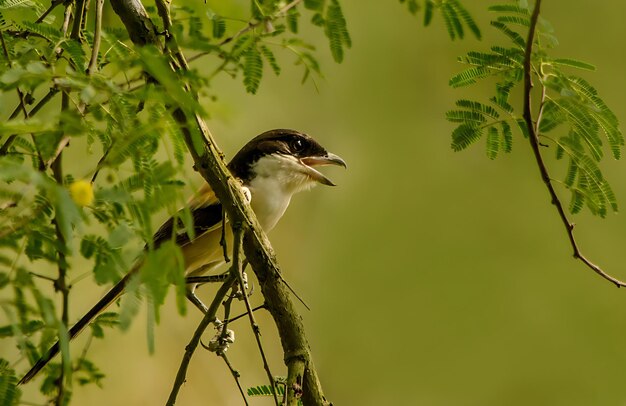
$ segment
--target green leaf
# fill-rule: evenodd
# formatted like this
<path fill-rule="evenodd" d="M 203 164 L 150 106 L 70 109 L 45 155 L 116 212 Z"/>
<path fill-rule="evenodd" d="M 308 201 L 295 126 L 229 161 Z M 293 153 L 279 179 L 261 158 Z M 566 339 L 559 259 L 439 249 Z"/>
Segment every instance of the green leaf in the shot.
<path fill-rule="evenodd" d="M 465 123 L 466 122 L 474 122 L 478 124 L 484 123 L 486 120 L 485 116 L 478 111 L 455 110 L 446 112 L 446 117 L 448 121 L 453 122 Z"/>
<path fill-rule="evenodd" d="M 585 70 L 592 71 L 596 70 L 595 66 L 585 62 L 573 59 L 563 58 L 557 58 L 559 59 L 554 59 L 549 62 L 557 65 L 573 67 Z"/>
<path fill-rule="evenodd" d="M 462 124 L 453 131 L 452 136 L 452 142 L 451 146 L 454 151 L 458 151 L 462 150 L 466 148 L 470 145 L 478 140 L 482 135 L 482 128 L 466 124 Z"/>
<path fill-rule="evenodd" d="M 212 26 L 212 34 L 214 38 L 219 39 L 223 37 L 225 33 L 226 29 L 226 23 L 224 19 L 217 15 L 214 15 L 212 19 L 211 18 Z"/>
<path fill-rule="evenodd" d="M 496 158 L 500 149 L 500 137 L 497 128 L 493 126 L 488 128 L 487 141 L 487 154 L 488 158 L 492 160 Z"/>
<path fill-rule="evenodd" d="M 323 10 L 325 6 L 326 0 L 304 0 L 304 5 L 306 9 L 317 11 L 321 11 Z"/>
<path fill-rule="evenodd" d="M 247 92 L 254 94 L 257 92 L 263 73 L 263 61 L 260 53 L 256 46 L 250 46 L 244 56 L 244 67 L 243 71 L 244 77 L 244 83 Z"/>
<path fill-rule="evenodd" d="M 0 338 L 12 337 L 17 334 L 31 335 L 31 334 L 40 330 L 45 327 L 45 323 L 40 320 L 30 320 L 23 324 L 18 326 L 16 325 L 8 325 L 0 327 Z"/>
<path fill-rule="evenodd" d="M 18 380 L 13 369 L 10 366 L 9 362 L 4 359 L 0 359 L 0 406 L 15 406 L 20 404 L 21 390 L 18 389 L 17 384 Z"/>
<path fill-rule="evenodd" d="M 424 17 L 424 23 L 423 21 L 424 26 L 429 26 L 432 20 L 433 11 L 434 7 L 434 3 L 433 0 L 426 0 L 425 2 Z"/>
<path fill-rule="evenodd" d="M 335 62 L 340 63 L 343 61 L 344 53 L 344 46 L 349 49 L 351 46 L 351 39 L 347 29 L 347 25 L 341 8 L 337 0 L 331 0 L 326 12 L 326 27 L 325 32 L 330 44 L 331 53 Z"/>
<path fill-rule="evenodd" d="M 499 21 L 491 21 L 490 24 L 511 39 L 519 48 L 524 49 L 525 47 L 525 40 L 521 35 L 516 32 L 512 30 L 505 24 Z"/>
<path fill-rule="evenodd" d="M 571 188 L 571 198 L 569 207 L 569 211 L 573 214 L 579 213 L 584 206 L 585 200 L 585 195 L 579 190 L 575 188 Z"/>
<path fill-rule="evenodd" d="M 16 119 L 0 122 L 0 136 L 15 134 L 28 134 L 35 133 L 33 134 L 48 132 L 54 130 L 58 124 L 53 121 L 55 120 L 47 120 L 43 121 L 38 118 L 31 118 L 27 119 Z"/>
<path fill-rule="evenodd" d="M 51 199 L 55 209 L 55 218 L 59 229 L 66 243 L 65 248 L 69 253 L 71 245 L 69 243 L 72 239 L 74 226 L 80 223 L 82 218 L 78 208 L 72 199 L 67 189 L 59 184 L 51 188 L 52 195 Z"/>
<path fill-rule="evenodd" d="M 451 6 L 454 12 L 457 15 L 457 19 L 462 20 L 474 35 L 477 39 L 481 39 L 481 33 L 479 28 L 472 17 L 466 9 L 462 5 L 459 1 L 455 0 L 448 0 L 448 2 Z M 461 33 L 460 38 L 464 38 Z M 460 32 L 462 32 L 462 28 Z"/>
<path fill-rule="evenodd" d="M 293 7 L 288 10 L 286 17 L 286 22 L 290 32 L 297 34 L 298 32 L 298 20 L 300 16 L 300 14 L 296 7 Z"/>
<path fill-rule="evenodd" d="M 482 113 L 490 117 L 495 119 L 499 119 L 500 115 L 494 108 L 486 104 L 481 103 L 476 101 L 472 101 L 464 99 L 456 101 L 456 105 L 459 107 L 465 108 L 473 111 Z"/>
<path fill-rule="evenodd" d="M 467 69 L 463 71 L 452 77 L 449 81 L 449 86 L 456 88 L 476 83 L 477 78 L 478 79 L 487 77 L 493 74 L 491 70 L 482 66 Z"/>
<path fill-rule="evenodd" d="M 70 59 L 74 64 L 78 73 L 84 73 L 87 66 L 87 57 L 81 43 L 76 40 L 72 39 L 68 39 L 61 42 L 60 47 L 66 52 Z"/>
<path fill-rule="evenodd" d="M 76 367 L 76 378 L 78 382 L 81 386 L 91 383 L 95 383 L 98 387 L 102 388 L 102 380 L 105 376 L 92 362 L 84 358 L 81 358 L 78 363 Z"/>
<path fill-rule="evenodd" d="M 512 149 L 513 138 L 512 131 L 510 125 L 506 121 L 502 121 L 501 124 L 502 141 L 501 145 L 501 149 L 506 153 L 510 153 Z"/>
<path fill-rule="evenodd" d="M 281 70 L 273 53 L 267 46 L 263 45 L 260 48 L 260 49 L 263 55 L 268 62 L 273 71 L 277 76 L 280 74 Z"/>
<path fill-rule="evenodd" d="M 524 15 L 528 16 L 529 14 L 528 9 L 521 7 L 517 4 L 500 4 L 496 5 L 488 6 L 488 10 L 494 12 L 511 13 L 515 13 Z"/>
<path fill-rule="evenodd" d="M 514 24 L 519 25 L 525 27 L 529 27 L 530 25 L 530 18 L 525 16 L 518 16 L 512 15 L 514 16 L 501 16 L 497 17 L 496 21 L 506 24 Z"/>
<path fill-rule="evenodd" d="M 184 261 L 181 250 L 173 241 L 167 241 L 161 244 L 157 250 L 147 252 L 146 258 L 141 270 L 141 278 L 147 289 L 150 300 L 150 307 L 153 308 L 155 321 L 158 323 L 160 318 L 159 311 L 160 307 L 164 302 L 168 289 L 173 283 L 176 287 L 178 310 L 183 315 L 185 311 L 186 290 L 184 274 Z"/>
<path fill-rule="evenodd" d="M 145 46 L 138 49 L 143 67 L 152 77 L 156 79 L 166 92 L 177 105 L 184 110 L 200 114 L 206 117 L 206 112 L 192 95 L 184 90 L 179 78 L 166 61 L 166 56 L 162 55 L 155 47 L 149 46 Z"/>

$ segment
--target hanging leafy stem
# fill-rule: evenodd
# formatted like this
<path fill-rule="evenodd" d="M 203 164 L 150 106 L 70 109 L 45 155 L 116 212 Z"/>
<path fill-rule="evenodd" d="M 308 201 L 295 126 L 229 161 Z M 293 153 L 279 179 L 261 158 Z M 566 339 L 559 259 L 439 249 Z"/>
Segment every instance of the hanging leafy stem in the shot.
<path fill-rule="evenodd" d="M 604 217 L 609 209 L 617 211 L 617 202 L 614 193 L 602 173 L 598 164 L 604 156 L 604 142 L 608 145 L 610 153 L 615 159 L 619 159 L 624 139 L 618 127 L 618 119 L 599 96 L 595 88 L 586 80 L 571 73 L 572 69 L 591 71 L 596 70 L 593 65 L 574 59 L 553 58 L 548 53 L 557 43 L 550 24 L 539 18 L 531 55 L 531 76 L 540 91 L 538 109 L 533 121 L 537 135 L 544 147 L 553 146 L 556 158 L 567 160 L 567 170 L 561 184 L 571 192 L 570 212 L 577 213 L 585 206 L 594 214 Z M 451 78 L 449 84 L 455 88 L 471 85 L 482 79 L 495 80 L 495 95 L 485 102 L 461 99 L 455 103 L 458 108 L 447 113 L 448 120 L 458 124 L 452 135 L 452 148 L 457 151 L 464 149 L 486 135 L 487 156 L 493 160 L 501 152 L 511 152 L 513 140 L 511 127 L 518 124 L 524 136 L 528 138 L 528 130 L 523 119 L 509 102 L 510 91 L 523 83 L 526 42 L 522 32 L 530 28 L 531 14 L 526 2 L 514 2 L 508 4 L 494 5 L 488 9 L 497 15 L 490 25 L 506 36 L 509 44 L 504 46 L 492 46 L 489 51 L 473 51 L 458 60 L 469 67 Z"/>
<path fill-rule="evenodd" d="M 598 165 L 604 155 L 604 141 L 614 159 L 619 159 L 624 142 L 616 116 L 599 96 L 597 90 L 586 80 L 569 72 L 573 69 L 589 71 L 596 70 L 593 65 L 575 59 L 551 57 L 548 51 L 558 44 L 549 23 L 539 17 L 541 0 L 537 0 L 532 13 L 526 1 L 520 0 L 511 3 L 495 5 L 488 9 L 497 15 L 490 24 L 508 39 L 508 46 L 492 46 L 489 52 L 470 52 L 458 61 L 470 66 L 450 79 L 449 86 L 458 87 L 470 85 L 487 78 L 494 79 L 496 91 L 488 103 L 466 100 L 456 101 L 458 109 L 447 112 L 448 120 L 458 124 L 452 135 L 452 148 L 457 151 L 464 149 L 478 140 L 486 133 L 487 156 L 493 160 L 501 152 L 510 152 L 512 147 L 511 125 L 517 124 L 521 132 L 529 141 L 541 175 L 567 233 L 575 257 L 596 273 L 619 287 L 626 284 L 610 275 L 583 255 L 574 236 L 574 228 L 556 191 L 555 184 L 561 185 L 570 192 L 569 210 L 572 214 L 580 212 L 585 205 L 594 215 L 605 217 L 609 208 L 617 212 L 617 199 Z M 553 146 L 556 160 L 566 160 L 567 164 L 563 181 L 557 182 L 550 174 L 542 151 Z M 510 92 L 522 83 L 524 101 L 522 117 L 509 102 Z M 533 87 L 537 87 L 538 106 L 534 115 L 532 103 Z M 520 31 L 527 30 L 526 38 Z"/>

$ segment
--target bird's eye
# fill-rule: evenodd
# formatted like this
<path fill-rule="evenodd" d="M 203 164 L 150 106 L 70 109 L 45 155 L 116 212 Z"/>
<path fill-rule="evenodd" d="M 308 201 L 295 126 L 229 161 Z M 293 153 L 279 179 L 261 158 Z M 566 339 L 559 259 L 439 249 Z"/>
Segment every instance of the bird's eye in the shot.
<path fill-rule="evenodd" d="M 303 150 L 304 148 L 304 144 L 301 139 L 295 139 L 292 143 L 291 145 L 294 152 L 299 152 Z"/>

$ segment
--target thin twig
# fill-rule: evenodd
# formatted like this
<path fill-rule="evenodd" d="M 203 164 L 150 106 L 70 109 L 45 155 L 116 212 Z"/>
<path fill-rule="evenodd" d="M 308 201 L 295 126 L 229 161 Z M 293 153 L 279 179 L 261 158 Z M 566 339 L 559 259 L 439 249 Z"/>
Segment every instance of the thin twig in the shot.
<path fill-rule="evenodd" d="M 38 113 L 40 109 L 46 105 L 53 97 L 59 90 L 56 88 L 51 88 L 49 91 L 38 103 L 29 113 L 28 111 L 28 116 L 31 117 Z M 10 147 L 18 135 L 17 134 L 13 134 L 9 136 L 0 149 L 0 156 L 3 156 L 7 154 Z M 12 114 L 10 118 L 11 119 L 15 118 L 18 114 Z M 14 113 L 21 110 L 19 104 Z"/>
<path fill-rule="evenodd" d="M 61 31 L 62 31 L 63 35 L 66 36 L 69 29 L 69 26 L 71 23 L 72 18 L 73 2 L 69 2 L 71 3 L 66 4 L 66 6 L 64 14 L 64 18 Z"/>
<path fill-rule="evenodd" d="M 186 379 L 186 373 L 192 356 L 195 351 L 206 328 L 216 319 L 215 315 L 223 299 L 236 281 L 236 277 L 232 274 L 222 285 L 217 292 L 205 315 L 197 327 L 189 343 L 185 348 L 185 352 L 176 376 L 173 386 L 166 404 L 166 406 L 174 406 L 179 391 Z"/>
<path fill-rule="evenodd" d="M 81 30 L 83 27 L 83 20 L 85 17 L 86 11 L 86 4 L 87 0 L 75 0 L 76 5 L 74 13 L 74 19 L 72 29 L 69 37 L 75 40 L 80 41 L 81 34 Z"/>
<path fill-rule="evenodd" d="M 237 296 L 236 293 L 237 289 L 234 283 L 230 295 L 223 303 L 224 309 L 224 320 L 219 327 L 221 330 L 218 340 L 219 344 L 224 346 L 224 348 L 219 348 L 216 352 L 225 362 L 231 373 L 235 381 L 246 406 L 248 405 L 247 399 L 244 392 L 239 379 L 240 377 L 240 373 L 234 369 L 225 352 L 228 344 L 228 326 L 232 301 Z"/>
<path fill-rule="evenodd" d="M 49 14 L 51 12 L 58 6 L 62 4 L 63 4 L 64 0 L 53 0 L 50 6 L 35 22 L 37 24 L 41 23 Z"/>
<path fill-rule="evenodd" d="M 249 314 L 247 310 L 246 312 L 227 320 L 224 320 L 224 322 L 228 321 L 229 322 L 233 322 Z M 266 305 L 264 304 L 257 306 L 251 310 L 254 312 L 261 309 L 266 309 Z"/>
<path fill-rule="evenodd" d="M 66 277 L 67 271 L 67 264 L 65 252 L 67 242 L 61 230 L 58 218 L 59 214 L 57 212 L 53 221 L 55 226 L 57 240 L 61 243 L 57 251 L 58 261 L 58 277 L 54 284 L 55 290 L 61 293 L 62 299 L 62 309 L 61 322 L 62 328 L 67 330 L 69 325 L 69 293 L 70 289 L 67 283 Z M 56 399 L 56 405 L 60 406 L 65 404 L 65 398 L 66 394 L 65 383 L 66 378 L 65 372 L 70 370 L 69 366 L 65 360 L 69 359 L 68 353 L 63 358 L 61 371 L 58 380 L 58 391 Z M 51 166 L 55 180 L 59 185 L 63 185 L 62 156 L 60 152 L 56 159 L 52 162 Z M 68 109 L 68 96 L 64 92 L 62 102 L 62 109 Z"/>
<path fill-rule="evenodd" d="M 103 12 L 104 0 L 96 0 L 95 15 L 95 22 L 94 37 L 90 61 L 87 69 L 85 74 L 89 75 L 96 71 L 97 69 L 98 56 L 101 42 L 102 24 L 102 16 Z"/>
<path fill-rule="evenodd" d="M 232 224 L 234 238 L 233 257 L 233 270 L 236 270 L 239 286 L 247 311 L 251 327 L 253 331 L 262 359 L 264 368 L 267 374 L 271 386 L 274 399 L 276 406 L 280 405 L 277 395 L 277 389 L 275 380 L 269 366 L 261 340 L 261 335 L 259 326 L 256 322 L 253 311 L 249 302 L 243 277 L 242 254 L 243 232 L 241 222 Z"/>
<path fill-rule="evenodd" d="M 218 46 L 221 47 L 229 43 L 250 31 L 265 23 L 271 22 L 287 13 L 290 9 L 298 5 L 303 0 L 294 0 L 283 7 L 271 16 L 257 21 L 251 21 L 243 28 L 231 36 L 226 38 L 218 43 Z M 201 52 L 188 58 L 187 62 L 191 62 L 196 60 L 211 53 L 213 51 L 208 51 L 204 52 Z M 223 68 L 226 65 L 227 61 L 221 65 Z"/>
<path fill-rule="evenodd" d="M 229 360 L 225 353 L 221 352 L 220 356 L 225 362 L 231 373 L 236 382 L 236 384 L 239 390 L 245 405 L 248 406 L 249 404 L 247 400 L 247 398 L 239 380 L 240 376 L 239 372 L 232 367 L 232 365 Z"/>
<path fill-rule="evenodd" d="M 31 271 L 29 271 L 29 274 L 38 278 L 50 281 L 51 282 L 56 282 L 57 279 L 55 278 L 44 275 Z"/>
<path fill-rule="evenodd" d="M 532 116 L 531 94 L 533 85 L 532 82 L 532 52 L 535 35 L 536 27 L 540 12 L 541 0 L 537 0 L 531 17 L 529 30 L 526 44 L 524 66 L 524 105 L 523 116 L 529 135 L 529 139 L 541 177 L 550 195 L 552 204 L 555 206 L 561 220 L 566 230 L 570 244 L 573 250 L 574 258 L 578 259 L 600 276 L 616 285 L 618 287 L 626 287 L 626 283 L 608 274 L 597 265 L 584 256 L 581 251 L 574 236 L 574 224 L 570 222 L 562 203 L 559 198 L 553 185 L 546 165 L 541 154 L 538 134 L 539 124 L 538 119 L 535 127 Z"/>

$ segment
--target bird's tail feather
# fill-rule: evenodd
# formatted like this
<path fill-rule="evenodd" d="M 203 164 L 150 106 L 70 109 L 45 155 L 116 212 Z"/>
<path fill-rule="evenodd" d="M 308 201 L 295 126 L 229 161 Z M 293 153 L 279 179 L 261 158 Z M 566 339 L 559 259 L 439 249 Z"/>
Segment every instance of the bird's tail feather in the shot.
<path fill-rule="evenodd" d="M 93 320 L 97 316 L 122 295 L 131 278 L 137 273 L 141 266 L 141 260 L 133 266 L 133 267 L 123 278 L 106 293 L 104 297 L 97 302 L 76 324 L 69 329 L 68 334 L 70 341 L 81 333 L 83 329 L 89 325 Z M 18 385 L 27 383 L 39 373 L 60 351 L 60 344 L 58 340 L 31 368 L 18 383 Z"/>

